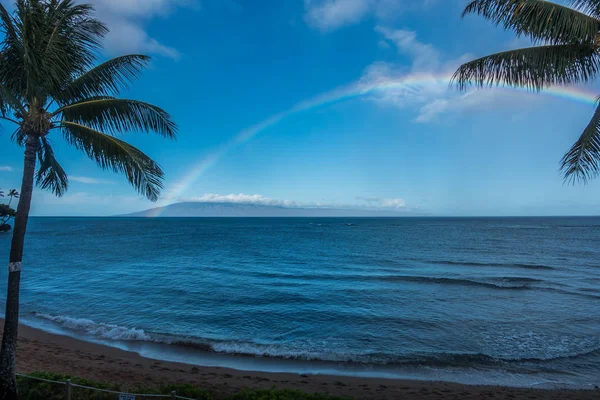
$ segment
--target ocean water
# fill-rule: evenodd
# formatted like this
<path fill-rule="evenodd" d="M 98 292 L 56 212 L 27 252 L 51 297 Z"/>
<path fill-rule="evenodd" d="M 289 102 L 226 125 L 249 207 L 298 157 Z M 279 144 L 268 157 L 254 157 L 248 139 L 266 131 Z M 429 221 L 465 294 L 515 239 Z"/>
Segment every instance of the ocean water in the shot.
<path fill-rule="evenodd" d="M 149 357 L 254 370 L 449 380 L 462 382 L 531 386 L 591 387 L 600 384 L 600 218 L 531 218 L 279 219 L 138 219 L 116 218 L 32 218 L 27 235 L 22 283 L 22 320 L 31 326 L 132 350 Z M 0 235 L 0 258 L 7 260 L 11 235 Z M 2 267 L 0 275 L 3 296 L 7 271 Z"/>

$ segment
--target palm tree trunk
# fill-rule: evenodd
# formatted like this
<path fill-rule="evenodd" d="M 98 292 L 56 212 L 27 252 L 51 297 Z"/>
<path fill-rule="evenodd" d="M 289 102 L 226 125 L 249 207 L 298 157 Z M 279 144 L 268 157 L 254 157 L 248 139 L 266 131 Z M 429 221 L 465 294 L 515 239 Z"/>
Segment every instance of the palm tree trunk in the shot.
<path fill-rule="evenodd" d="M 10 253 L 6 309 L 2 342 L 0 353 L 0 400 L 17 400 L 16 369 L 16 356 L 19 316 L 19 297 L 20 279 L 24 240 L 29 214 L 32 196 L 37 153 L 39 146 L 39 136 L 29 135 L 26 142 L 24 161 L 24 170 L 22 179 L 21 196 L 17 207 Z"/>

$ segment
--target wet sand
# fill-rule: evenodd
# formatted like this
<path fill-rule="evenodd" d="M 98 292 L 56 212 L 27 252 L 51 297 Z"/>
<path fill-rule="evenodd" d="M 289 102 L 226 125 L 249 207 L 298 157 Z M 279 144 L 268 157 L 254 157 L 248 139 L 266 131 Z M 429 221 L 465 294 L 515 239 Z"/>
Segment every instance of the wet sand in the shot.
<path fill-rule="evenodd" d="M 215 399 L 222 399 L 246 387 L 269 389 L 273 387 L 295 389 L 307 392 L 316 392 L 358 399 L 401 399 L 405 400 L 422 399 L 504 399 L 527 400 L 541 399 L 564 400 L 600 400 L 600 390 L 573 391 L 461 385 L 453 383 L 331 376 L 327 375 L 302 375 L 286 373 L 249 372 L 217 367 L 207 367 L 148 359 L 135 353 L 46 332 L 25 326 L 20 326 L 17 367 L 19 373 L 42 372 L 53 372 L 106 382 L 116 382 L 126 387 L 145 386 L 159 386 L 172 383 L 190 383 L 213 392 Z"/>

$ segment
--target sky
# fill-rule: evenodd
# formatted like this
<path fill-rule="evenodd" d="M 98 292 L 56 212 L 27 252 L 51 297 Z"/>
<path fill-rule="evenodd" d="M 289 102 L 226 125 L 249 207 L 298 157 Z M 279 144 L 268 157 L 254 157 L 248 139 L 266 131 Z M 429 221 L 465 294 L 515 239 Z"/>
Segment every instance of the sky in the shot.
<path fill-rule="evenodd" d="M 495 52 L 531 44 L 477 16 L 459 17 L 467 1 L 457 0 L 153 0 L 87 0 L 95 5 L 97 14 L 111 30 L 104 43 L 103 59 L 129 53 L 151 54 L 153 62 L 134 86 L 121 96 L 151 102 L 169 111 L 179 126 L 178 141 L 168 141 L 158 136 L 132 133 L 123 137 L 159 162 L 166 172 L 164 192 L 157 204 L 139 197 L 123 176 L 101 170 L 83 154 L 67 146 L 56 132 L 50 136 L 59 160 L 71 178 L 69 192 L 61 198 L 36 189 L 32 205 L 32 215 L 117 215 L 182 201 L 220 201 L 297 206 L 328 206 L 391 209 L 410 214 L 450 216 L 491 215 L 600 215 L 600 180 L 584 185 L 565 185 L 558 170 L 560 159 L 585 128 L 594 111 L 593 98 L 600 90 L 597 84 L 539 94 L 504 88 L 461 91 L 448 85 L 448 76 L 464 61 Z M 23 151 L 9 140 L 13 127 L 4 124 L 0 133 L 0 189 L 20 187 Z"/>

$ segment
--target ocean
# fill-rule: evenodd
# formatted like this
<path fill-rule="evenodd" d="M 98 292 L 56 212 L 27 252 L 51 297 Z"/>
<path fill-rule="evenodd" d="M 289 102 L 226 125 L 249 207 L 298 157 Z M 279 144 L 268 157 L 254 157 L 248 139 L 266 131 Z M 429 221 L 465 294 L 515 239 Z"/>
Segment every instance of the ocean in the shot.
<path fill-rule="evenodd" d="M 120 218 L 32 218 L 28 229 L 22 278 L 21 319 L 28 325 L 134 351 L 152 358 L 253 370 L 443 380 L 467 383 L 549 387 L 591 387 L 600 384 L 600 217 L 566 218 L 228 218 L 188 218 L 142 219 Z M 8 260 L 10 234 L 0 234 L 0 258 Z M 3 297 L 7 271 L 2 267 L 0 274 Z"/>

